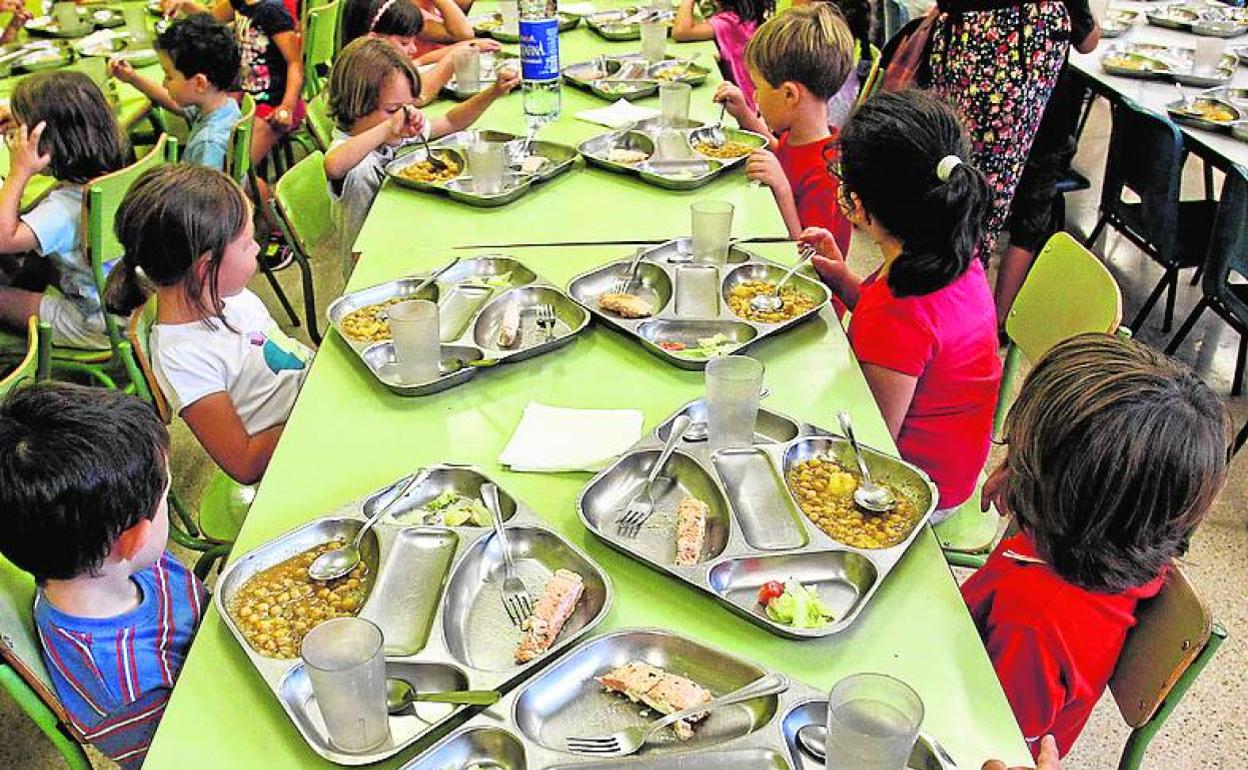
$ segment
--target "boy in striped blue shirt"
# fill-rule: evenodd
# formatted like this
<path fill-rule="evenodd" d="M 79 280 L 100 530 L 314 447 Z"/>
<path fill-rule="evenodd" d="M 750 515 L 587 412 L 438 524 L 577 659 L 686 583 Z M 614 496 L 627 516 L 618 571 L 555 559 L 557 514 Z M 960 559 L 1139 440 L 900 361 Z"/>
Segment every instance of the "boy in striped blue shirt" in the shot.
<path fill-rule="evenodd" d="M 0 406 L 0 554 L 35 577 L 38 587 L 33 612 L 46 666 L 71 721 L 96 747 L 127 770 L 140 768 L 203 613 L 206 597 L 202 584 L 167 552 L 168 434 L 149 404 L 116 391 L 47 382 L 17 389 Z"/>

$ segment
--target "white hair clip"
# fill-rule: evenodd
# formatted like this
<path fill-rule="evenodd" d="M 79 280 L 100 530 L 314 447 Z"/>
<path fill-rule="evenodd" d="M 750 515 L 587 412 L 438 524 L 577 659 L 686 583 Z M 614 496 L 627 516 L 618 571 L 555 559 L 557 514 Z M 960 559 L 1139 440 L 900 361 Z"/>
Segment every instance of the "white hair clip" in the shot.
<path fill-rule="evenodd" d="M 948 182 L 954 169 L 963 163 L 962 159 L 955 155 L 947 155 L 940 160 L 936 168 L 936 175 L 941 182 Z"/>
<path fill-rule="evenodd" d="M 371 21 L 369 28 L 370 33 L 374 32 L 378 24 L 385 14 L 395 2 L 397 0 L 387 0 L 379 9 Z"/>

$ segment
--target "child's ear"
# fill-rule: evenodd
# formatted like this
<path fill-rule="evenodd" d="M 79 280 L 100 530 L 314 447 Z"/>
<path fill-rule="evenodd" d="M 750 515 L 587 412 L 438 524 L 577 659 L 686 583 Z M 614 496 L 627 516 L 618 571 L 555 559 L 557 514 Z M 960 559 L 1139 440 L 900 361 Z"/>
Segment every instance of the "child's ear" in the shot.
<path fill-rule="evenodd" d="M 782 98 L 786 104 L 795 105 L 800 101 L 804 89 L 801 85 L 791 81 L 784 81 L 781 85 L 779 90 Z"/>
<path fill-rule="evenodd" d="M 136 524 L 125 530 L 119 535 L 114 546 L 114 552 L 118 557 L 127 561 L 132 561 L 144 549 L 152 535 L 153 523 L 150 519 L 141 519 Z"/>
<path fill-rule="evenodd" d="M 195 89 L 200 92 L 205 92 L 211 90 L 213 86 L 204 73 L 197 73 L 192 77 L 191 81 Z"/>

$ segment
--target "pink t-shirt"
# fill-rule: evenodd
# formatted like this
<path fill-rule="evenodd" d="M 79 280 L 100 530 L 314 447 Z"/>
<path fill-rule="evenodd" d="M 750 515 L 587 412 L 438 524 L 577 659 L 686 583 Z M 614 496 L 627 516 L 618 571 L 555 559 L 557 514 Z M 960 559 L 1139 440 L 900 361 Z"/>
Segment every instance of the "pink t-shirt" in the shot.
<path fill-rule="evenodd" d="M 973 493 L 989 451 L 993 416 L 1002 369 L 997 352 L 997 328 L 995 307 L 981 261 L 975 258 L 964 274 L 945 287 L 926 295 L 897 298 L 886 282 L 874 275 L 862 283 L 858 301 L 847 333 L 857 360 L 919 378 L 897 440 L 901 456 L 930 474 L 940 493 L 939 508 L 952 508 L 966 501 Z"/>
<path fill-rule="evenodd" d="M 421 12 L 426 22 L 432 21 L 439 23 L 443 23 L 443 17 L 432 0 L 413 0 Z M 414 39 L 415 47 L 412 56 L 415 58 L 445 47 L 445 43 L 431 40 L 418 36 Z"/>
<path fill-rule="evenodd" d="M 743 22 L 735 12 L 726 11 L 714 14 L 709 21 L 713 29 L 718 50 L 734 80 L 743 93 L 750 109 L 755 110 L 754 94 L 755 90 L 745 62 L 744 52 L 758 25 L 753 22 Z"/>

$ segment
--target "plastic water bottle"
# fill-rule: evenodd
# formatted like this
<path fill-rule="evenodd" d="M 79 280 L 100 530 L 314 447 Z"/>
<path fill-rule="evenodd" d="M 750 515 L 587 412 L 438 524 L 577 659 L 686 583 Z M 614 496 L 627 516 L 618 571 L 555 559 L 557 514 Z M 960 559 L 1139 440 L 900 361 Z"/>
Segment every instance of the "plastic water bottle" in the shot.
<path fill-rule="evenodd" d="M 521 55 L 523 107 L 530 131 L 559 118 L 561 107 L 558 21 L 556 0 L 520 0 L 520 17 L 519 24 Z"/>

